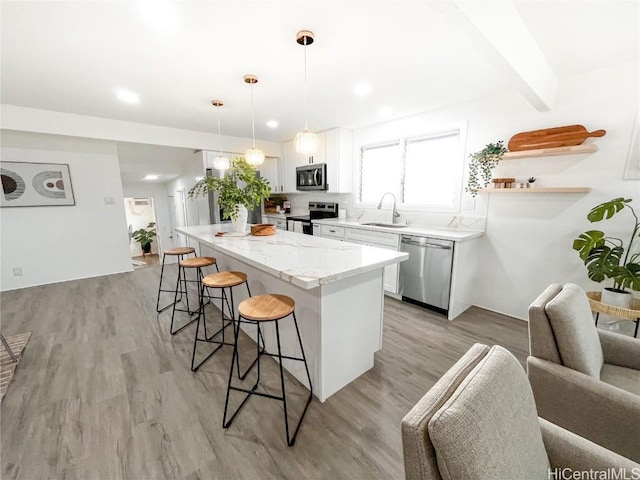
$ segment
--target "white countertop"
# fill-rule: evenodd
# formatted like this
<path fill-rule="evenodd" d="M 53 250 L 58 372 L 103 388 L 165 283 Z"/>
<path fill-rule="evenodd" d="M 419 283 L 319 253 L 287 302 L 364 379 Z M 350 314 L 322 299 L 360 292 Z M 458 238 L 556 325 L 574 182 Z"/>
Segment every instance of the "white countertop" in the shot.
<path fill-rule="evenodd" d="M 399 234 L 414 235 L 456 241 L 458 242 L 470 240 L 482 236 L 483 232 L 471 231 L 466 231 L 450 229 L 441 229 L 422 226 L 411 225 L 401 228 L 382 227 L 367 225 L 363 225 L 359 222 L 347 219 L 321 219 L 319 220 L 313 220 L 312 223 L 363 229 L 364 230 L 378 231 Z"/>
<path fill-rule="evenodd" d="M 175 228 L 177 232 L 182 233 L 212 248 L 304 289 L 308 289 L 397 263 L 408 259 L 409 254 L 379 248 L 352 244 L 326 238 L 279 230 L 273 236 L 215 237 L 216 232 L 231 230 L 230 224 L 218 224 Z"/>

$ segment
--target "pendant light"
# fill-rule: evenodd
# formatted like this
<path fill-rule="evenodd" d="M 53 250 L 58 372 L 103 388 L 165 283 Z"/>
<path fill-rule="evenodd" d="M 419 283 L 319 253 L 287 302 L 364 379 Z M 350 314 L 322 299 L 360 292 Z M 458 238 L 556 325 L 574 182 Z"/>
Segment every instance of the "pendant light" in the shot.
<path fill-rule="evenodd" d="M 303 30 L 297 33 L 296 38 L 297 43 L 304 46 L 304 90 L 305 94 L 304 98 L 305 106 L 305 128 L 303 132 L 297 134 L 294 142 L 296 150 L 298 153 L 311 155 L 317 152 L 318 140 L 316 135 L 308 131 L 308 117 L 307 94 L 307 63 L 306 46 L 311 45 L 314 41 L 314 36 L 313 32 L 307 30 Z"/>
<path fill-rule="evenodd" d="M 244 81 L 250 85 L 251 91 L 251 107 L 252 129 L 252 134 L 253 144 L 252 148 L 248 149 L 245 154 L 245 157 L 248 163 L 255 166 L 263 164 L 265 157 L 264 153 L 259 149 L 256 148 L 255 141 L 255 126 L 254 117 L 253 94 L 253 85 L 258 82 L 258 78 L 254 75 L 248 74 L 244 76 Z"/>
<path fill-rule="evenodd" d="M 217 126 L 218 130 L 219 150 L 219 154 L 213 161 L 213 168 L 220 170 L 225 170 L 229 169 L 230 165 L 230 160 L 222 155 L 222 144 L 220 122 L 220 108 L 225 104 L 220 100 L 214 100 L 210 102 L 216 108 L 217 112 Z"/>

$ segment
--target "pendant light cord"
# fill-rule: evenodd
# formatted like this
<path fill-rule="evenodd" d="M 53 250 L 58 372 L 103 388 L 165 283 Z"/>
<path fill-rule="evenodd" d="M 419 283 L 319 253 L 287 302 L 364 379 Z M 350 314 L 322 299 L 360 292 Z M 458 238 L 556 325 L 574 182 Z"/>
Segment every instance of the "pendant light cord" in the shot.
<path fill-rule="evenodd" d="M 308 131 L 308 108 L 307 89 L 308 91 L 307 82 L 307 48 L 306 50 L 307 42 L 307 35 L 304 38 L 304 73 L 305 95 L 305 132 Z"/>
<path fill-rule="evenodd" d="M 220 106 L 218 106 L 217 109 L 217 122 L 219 141 L 219 156 L 222 157 L 222 152 L 221 147 L 222 143 L 221 138 L 221 131 L 220 114 L 220 110 L 219 112 Z"/>
<path fill-rule="evenodd" d="M 253 147 L 255 150 L 255 126 L 254 115 L 253 94 L 253 80 L 250 84 L 251 94 L 251 102 L 252 122 L 252 129 Z"/>

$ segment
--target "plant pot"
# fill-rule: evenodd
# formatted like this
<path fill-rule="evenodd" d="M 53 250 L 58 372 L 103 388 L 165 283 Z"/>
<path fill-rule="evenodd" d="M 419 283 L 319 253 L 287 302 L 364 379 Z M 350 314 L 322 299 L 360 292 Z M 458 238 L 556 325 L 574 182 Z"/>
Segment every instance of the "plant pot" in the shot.
<path fill-rule="evenodd" d="M 630 308 L 631 302 L 633 297 L 631 292 L 618 289 L 616 289 L 609 287 L 607 287 L 602 290 L 601 303 L 602 303 L 623 308 Z"/>
<path fill-rule="evenodd" d="M 237 216 L 235 219 L 231 218 L 232 228 L 232 232 L 245 232 L 247 223 L 248 215 L 248 211 L 245 205 L 241 204 L 237 204 Z"/>
<path fill-rule="evenodd" d="M 151 252 L 151 243 L 149 243 L 141 245 L 142 250 L 143 254 L 147 254 Z"/>

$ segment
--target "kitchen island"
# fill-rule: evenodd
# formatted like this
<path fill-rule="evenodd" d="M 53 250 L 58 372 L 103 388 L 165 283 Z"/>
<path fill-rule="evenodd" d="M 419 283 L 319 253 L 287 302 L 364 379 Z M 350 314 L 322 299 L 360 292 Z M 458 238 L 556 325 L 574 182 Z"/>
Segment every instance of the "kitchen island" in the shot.
<path fill-rule="evenodd" d="M 383 267 L 406 260 L 409 254 L 279 230 L 272 236 L 215 236 L 231 228 L 229 224 L 175 228 L 177 232 L 184 234 L 201 255 L 216 257 L 220 270 L 237 270 L 247 273 L 252 294 L 278 293 L 292 297 L 296 303 L 296 313 L 313 383 L 313 392 L 321 402 L 374 366 L 374 353 L 382 348 L 383 310 Z M 293 321 L 280 321 L 280 329 L 283 351 L 292 356 L 300 356 Z M 283 366 L 308 388 L 303 363 L 284 360 Z M 262 326 L 268 352 L 275 351 L 275 330 L 270 322 Z M 235 306 L 247 296 L 245 289 L 235 289 L 234 296 Z M 255 327 L 243 325 L 243 330 L 255 340 Z"/>

